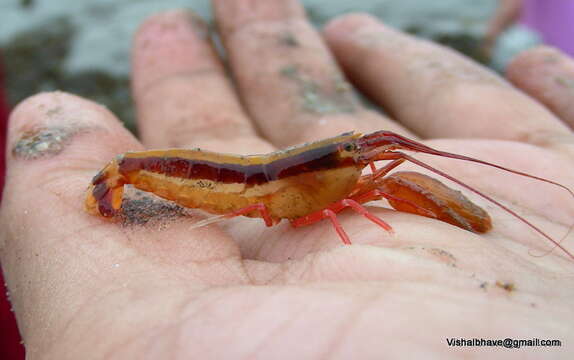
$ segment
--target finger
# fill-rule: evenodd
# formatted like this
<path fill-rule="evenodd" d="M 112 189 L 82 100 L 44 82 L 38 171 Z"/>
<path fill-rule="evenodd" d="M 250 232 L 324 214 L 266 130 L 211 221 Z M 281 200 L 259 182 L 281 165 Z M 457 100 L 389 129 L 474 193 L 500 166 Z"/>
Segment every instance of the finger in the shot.
<path fill-rule="evenodd" d="M 229 259 L 238 258 L 238 250 L 230 239 L 205 229 L 199 242 L 193 232 L 183 232 L 179 223 L 162 231 L 124 227 L 85 213 L 83 207 L 86 186 L 99 168 L 112 157 L 128 150 L 138 150 L 142 147 L 105 108 L 76 97 L 60 93 L 37 95 L 15 108 L 10 120 L 7 176 L 0 220 L 0 257 L 21 331 L 31 358 L 63 358 L 42 353 L 42 349 L 54 349 L 65 344 L 79 351 L 91 351 L 92 339 L 81 334 L 109 331 L 109 317 L 115 318 L 113 339 L 102 339 L 101 346 L 113 346 L 127 340 L 132 331 L 142 331 L 153 316 L 144 315 L 151 306 L 159 316 L 168 316 L 182 300 L 181 289 L 205 288 L 205 272 L 226 274 L 205 264 L 206 258 L 226 259 L 224 267 L 230 269 Z M 236 267 L 225 281 L 239 281 Z M 178 291 L 169 286 L 178 283 Z M 150 298 L 158 302 L 147 303 Z"/>
<path fill-rule="evenodd" d="M 552 135 L 561 136 L 568 133 L 568 129 L 545 108 L 514 89 L 498 76 L 453 51 L 427 41 L 414 38 L 385 26 L 372 17 L 365 15 L 348 15 L 335 20 L 326 27 L 325 36 L 338 59 L 355 82 L 373 98 L 382 104 L 398 119 L 420 135 L 426 137 L 479 137 L 515 140 L 536 143 L 547 143 Z"/>
<path fill-rule="evenodd" d="M 241 0 L 235 1 L 215 0 L 214 5 L 215 13 L 241 97 L 248 111 L 266 137 L 280 147 L 354 130 L 367 132 L 384 128 L 407 134 L 405 129 L 391 121 L 364 109 L 341 73 L 321 38 L 306 19 L 302 6 L 296 0 Z"/>
<path fill-rule="evenodd" d="M 147 147 L 154 148 L 177 147 L 204 147 L 208 149 L 228 152 L 253 153 L 270 151 L 272 147 L 257 137 L 253 128 L 244 113 L 225 74 L 222 66 L 210 41 L 207 25 L 199 18 L 189 11 L 177 10 L 153 16 L 144 23 L 137 33 L 134 46 L 133 73 L 133 92 L 137 107 L 138 123 L 142 140 Z"/>
<path fill-rule="evenodd" d="M 572 100 L 574 97 L 574 60 L 556 49 L 549 47 L 544 46 L 525 51 L 519 55 L 509 64 L 506 74 L 508 79 L 515 85 L 542 103 L 572 128 L 574 128 L 574 103 Z"/>

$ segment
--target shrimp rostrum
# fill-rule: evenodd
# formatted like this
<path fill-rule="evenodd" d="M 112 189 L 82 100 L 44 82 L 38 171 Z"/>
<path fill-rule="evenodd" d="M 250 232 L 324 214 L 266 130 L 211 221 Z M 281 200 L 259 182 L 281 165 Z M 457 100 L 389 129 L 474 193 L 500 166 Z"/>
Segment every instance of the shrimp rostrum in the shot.
<path fill-rule="evenodd" d="M 466 156 L 441 151 L 389 131 L 378 131 L 367 135 L 347 133 L 331 138 L 267 154 L 245 156 L 210 152 L 197 149 L 176 149 L 130 152 L 117 156 L 93 178 L 86 201 L 87 212 L 113 218 L 121 209 L 124 185 L 129 184 L 138 189 L 149 192 L 188 208 L 197 208 L 220 216 L 205 220 L 193 225 L 202 226 L 221 219 L 237 216 L 261 217 L 269 227 L 287 218 L 294 227 L 309 225 L 326 218 L 330 220 L 344 243 L 350 244 L 350 240 L 335 215 L 345 208 L 351 208 L 391 233 L 392 227 L 369 211 L 360 204 L 385 198 L 394 209 L 437 219 L 473 232 L 482 233 L 492 228 L 489 215 L 459 192 L 451 189 L 437 180 L 416 172 L 390 172 L 404 162 L 411 162 L 454 182 L 501 208 L 540 234 L 574 259 L 573 255 L 540 229 L 518 214 L 496 200 L 449 175 L 413 157 L 403 151 L 418 152 L 478 163 L 561 187 L 574 196 L 570 189 L 553 181 Z M 363 168 L 371 166 L 371 173 L 363 175 Z M 377 169 L 376 162 L 391 161 Z"/>

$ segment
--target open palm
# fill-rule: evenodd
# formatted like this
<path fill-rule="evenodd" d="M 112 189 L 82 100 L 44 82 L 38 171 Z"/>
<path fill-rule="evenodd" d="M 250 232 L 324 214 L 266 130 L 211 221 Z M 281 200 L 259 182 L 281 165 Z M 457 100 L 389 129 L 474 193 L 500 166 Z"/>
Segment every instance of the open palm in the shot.
<path fill-rule="evenodd" d="M 259 153 L 352 130 L 363 132 L 387 129 L 421 140 L 438 149 L 468 155 L 547 178 L 574 188 L 574 138 L 567 122 L 574 123 L 572 109 L 562 104 L 570 89 L 553 88 L 540 77 L 546 70 L 573 77 L 574 63 L 551 49 L 535 50 L 512 63 L 510 80 L 538 99 L 530 98 L 487 70 L 446 49 L 399 33 L 364 15 L 352 15 L 333 21 L 324 32 L 331 51 L 306 21 L 300 5 L 294 1 L 215 1 L 216 17 L 238 88 L 234 89 L 207 37 L 206 26 L 190 13 L 179 11 L 154 16 L 143 25 L 135 40 L 133 87 L 142 142 L 136 141 L 107 110 L 91 102 L 63 93 L 40 94 L 27 100 L 14 111 L 10 131 L 11 154 L 2 213 L 2 260 L 16 313 L 30 359 L 146 358 L 343 358 L 454 357 L 476 354 L 539 358 L 541 353 L 567 358 L 572 351 L 574 261 L 558 250 L 548 253 L 552 245 L 520 221 L 478 197 L 466 194 L 488 211 L 493 219 L 493 231 L 480 236 L 435 220 L 393 211 L 376 202 L 368 209 L 393 226 L 394 236 L 348 210 L 338 216 L 354 245 L 344 247 L 328 221 L 295 230 L 286 222 L 267 229 L 260 219 L 235 218 L 217 226 L 189 229 L 203 214 L 194 210 L 182 212 L 162 200 L 131 192 L 124 201 L 125 215 L 119 223 L 86 214 L 82 205 L 90 178 L 116 154 L 145 148 L 200 147 L 219 152 Z M 419 156 L 423 160 L 507 204 L 558 240 L 566 233 L 574 215 L 574 201 L 564 190 L 476 164 Z M 563 347 L 514 350 L 500 348 L 448 347 L 447 338 L 524 339 L 560 339 Z M 355 84 L 387 109 L 394 120 L 362 107 L 338 69 L 331 50 Z M 562 245 L 574 252 L 572 235 Z M 56 146 L 42 147 L 33 141 L 45 141 Z"/>

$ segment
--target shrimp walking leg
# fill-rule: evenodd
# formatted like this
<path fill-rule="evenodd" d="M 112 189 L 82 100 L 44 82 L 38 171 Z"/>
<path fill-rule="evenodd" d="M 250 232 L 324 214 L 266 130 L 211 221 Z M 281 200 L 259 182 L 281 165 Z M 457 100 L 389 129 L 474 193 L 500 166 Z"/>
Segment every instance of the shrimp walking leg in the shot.
<path fill-rule="evenodd" d="M 390 233 L 394 233 L 392 227 L 381 219 L 372 214 L 360 204 L 384 198 L 398 202 L 404 203 L 406 205 L 410 206 L 420 214 L 428 217 L 435 218 L 438 216 L 433 212 L 424 208 L 411 201 L 394 196 L 379 189 L 375 189 L 364 193 L 359 193 L 352 198 L 344 199 L 331 205 L 327 208 L 308 215 L 304 217 L 292 220 L 291 223 L 294 227 L 301 227 L 315 223 L 327 218 L 331 221 L 337 232 L 345 244 L 351 244 L 349 238 L 336 217 L 336 214 L 348 207 L 349 207 L 381 227 Z M 391 169 L 399 165 L 400 162 L 393 165 Z"/>
<path fill-rule="evenodd" d="M 348 197 L 356 200 L 356 195 L 360 194 L 379 188 L 379 183 L 381 182 L 381 178 L 385 177 L 388 173 L 407 160 L 401 159 L 396 159 L 389 163 L 379 169 L 375 167 L 374 163 L 369 163 L 372 173 L 368 175 L 364 175 L 360 177 L 355 188 Z M 357 201 L 361 204 L 367 201 Z M 379 197 L 374 199 L 377 200 L 382 197 Z"/>
<path fill-rule="evenodd" d="M 350 245 L 352 244 L 348 236 L 341 225 L 337 219 L 336 213 L 333 211 L 329 209 L 325 209 L 320 212 L 322 216 L 322 218 L 328 217 L 332 223 L 336 231 L 341 238 L 344 244 L 346 245 Z"/>
<path fill-rule="evenodd" d="M 365 208 L 356 201 L 352 199 L 343 199 L 340 204 L 345 207 L 349 207 L 381 227 L 390 233 L 394 233 L 392 227 L 381 219 L 372 214 Z"/>
<path fill-rule="evenodd" d="M 272 218 L 266 206 L 262 203 L 258 203 L 240 209 L 225 215 L 226 218 L 229 218 L 244 215 L 254 211 L 259 211 L 260 215 L 264 219 L 266 226 L 270 227 L 274 225 Z"/>
<path fill-rule="evenodd" d="M 385 166 L 377 170 L 372 162 L 370 163 L 373 170 L 372 178 L 375 179 L 386 175 L 392 170 L 403 163 L 406 159 L 397 159 L 386 165 Z"/>
<path fill-rule="evenodd" d="M 337 213 L 348 207 L 354 210 L 376 224 L 380 226 L 388 232 L 393 233 L 392 227 L 381 219 L 372 214 L 365 208 L 353 199 L 343 199 L 331 205 L 325 209 L 321 210 L 300 218 L 295 219 L 291 221 L 292 226 L 296 227 L 300 227 L 315 223 L 322 220 L 322 219 L 329 218 L 333 224 L 337 232 L 345 244 L 351 244 L 350 240 L 342 228 L 342 227 L 336 218 Z"/>

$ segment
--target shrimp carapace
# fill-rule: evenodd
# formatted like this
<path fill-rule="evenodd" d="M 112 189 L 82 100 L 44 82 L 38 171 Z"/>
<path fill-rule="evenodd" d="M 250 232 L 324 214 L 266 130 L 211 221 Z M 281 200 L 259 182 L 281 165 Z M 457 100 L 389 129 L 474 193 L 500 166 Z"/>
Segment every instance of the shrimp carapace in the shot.
<path fill-rule="evenodd" d="M 210 152 L 197 149 L 191 150 L 158 150 L 128 153 L 118 156 L 95 177 L 87 201 L 88 211 L 108 217 L 120 209 L 121 203 L 112 201 L 121 197 L 121 189 L 124 184 L 130 184 L 139 189 L 150 192 L 188 208 L 200 208 L 213 214 L 226 214 L 259 203 L 264 204 L 275 223 L 283 218 L 293 219 L 321 209 L 327 205 L 343 198 L 353 189 L 361 174 L 362 168 L 349 153 L 339 151 L 340 147 L 358 135 L 344 134 L 337 137 L 264 155 L 243 156 Z M 250 216 L 260 216 L 259 210 L 244 214 Z"/>

